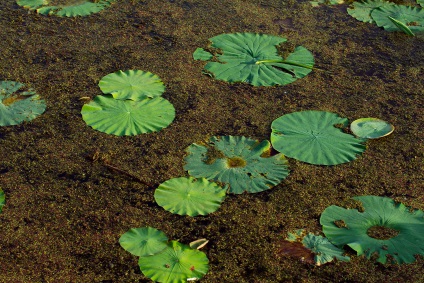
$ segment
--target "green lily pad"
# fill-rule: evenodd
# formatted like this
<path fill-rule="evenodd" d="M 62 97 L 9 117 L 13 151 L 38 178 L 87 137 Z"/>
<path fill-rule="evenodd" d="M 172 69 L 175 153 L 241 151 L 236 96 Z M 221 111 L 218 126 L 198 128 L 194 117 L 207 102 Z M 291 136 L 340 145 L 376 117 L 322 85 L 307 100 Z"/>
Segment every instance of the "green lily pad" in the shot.
<path fill-rule="evenodd" d="M 397 203 L 390 198 L 374 196 L 359 196 L 352 198 L 362 203 L 362 208 L 358 209 L 347 209 L 340 207 L 334 205 L 326 208 L 322 214 L 320 220 L 325 236 L 335 245 L 340 247 L 347 245 L 357 252 L 358 256 L 364 254 L 369 259 L 374 255 L 378 256 L 377 261 L 382 263 L 386 263 L 388 254 L 396 263 L 411 263 L 415 261 L 414 255 L 424 255 L 424 212 L 420 210 L 414 210 L 406 206 L 401 203 Z"/>
<path fill-rule="evenodd" d="M 381 7 L 372 11 L 371 16 L 379 27 L 383 27 L 386 31 L 395 31 L 404 30 L 399 29 L 398 25 L 389 18 L 390 17 L 402 23 L 412 32 L 417 32 L 424 31 L 424 10 L 420 8 L 400 5 L 391 5 L 389 6 Z"/>
<path fill-rule="evenodd" d="M 5 196 L 4 192 L 0 189 L 0 212 L 2 212 L 2 209 L 5 204 Z"/>
<path fill-rule="evenodd" d="M 287 177 L 289 173 L 286 160 L 282 154 L 278 154 L 274 156 L 269 156 L 270 148 L 270 143 L 267 141 L 260 142 L 245 137 L 229 136 L 212 137 L 207 144 L 193 144 L 187 148 L 188 154 L 185 159 L 186 163 L 184 167 L 192 177 L 202 177 L 227 184 L 229 184 L 231 193 L 240 194 L 246 191 L 250 193 L 257 193 L 271 188 L 278 184 Z"/>
<path fill-rule="evenodd" d="M 205 253 L 195 249 L 192 249 L 188 246 L 172 240 L 163 251 L 157 254 L 151 256 L 139 258 L 139 267 L 143 274 L 154 281 L 165 283 L 177 283 L 186 282 L 189 280 L 197 280 L 203 277 L 207 272 L 209 268 L 209 261 Z"/>
<path fill-rule="evenodd" d="M 349 162 L 357 158 L 365 149 L 364 141 L 344 132 L 335 126 L 347 127 L 348 123 L 348 119 L 339 117 L 337 114 L 323 111 L 303 111 L 287 114 L 282 116 L 273 121 L 271 126 L 272 130 L 271 139 L 271 143 L 276 150 L 288 156 L 304 162 L 320 165 L 334 165 Z"/>
<path fill-rule="evenodd" d="M 153 255 L 162 251 L 167 247 L 167 243 L 168 239 L 166 235 L 162 232 L 154 228 L 150 227 L 144 227 L 140 228 L 132 228 L 121 236 L 119 240 L 120 245 L 127 251 L 134 255 L 139 256 L 146 256 Z"/>
<path fill-rule="evenodd" d="M 40 115 L 45 111 L 46 107 L 45 101 L 41 99 L 33 90 L 23 91 L 18 91 L 25 85 L 18 82 L 10 81 L 0 81 L 0 126 L 7 126 L 20 124 L 24 121 L 30 121 Z"/>
<path fill-rule="evenodd" d="M 146 72 L 138 70 L 127 70 L 125 71 L 119 71 L 107 75 L 102 78 L 99 83 L 99 86 L 103 93 L 112 95 L 115 99 L 119 99 L 123 100 L 127 99 L 136 100 L 140 100 L 148 97 L 151 98 L 161 96 L 165 90 L 165 86 L 158 76 L 149 72 Z"/>
<path fill-rule="evenodd" d="M 85 16 L 95 13 L 97 13 L 106 8 L 110 6 L 116 0 L 100 0 L 92 1 L 84 0 L 78 1 L 72 0 L 74 1 L 69 0 L 66 4 L 60 4 L 54 5 L 56 1 L 46 0 L 17 0 L 17 4 L 25 8 L 32 10 L 36 10 L 38 14 L 49 15 L 55 15 L 63 17 L 64 16 L 68 17 Z"/>
<path fill-rule="evenodd" d="M 134 135 L 158 131 L 166 127 L 172 122 L 175 117 L 175 110 L 172 104 L 162 97 L 148 98 L 139 101 L 125 100 L 117 100 L 110 96 L 100 96 L 95 97 L 93 101 L 83 106 L 81 112 L 84 121 L 94 129 L 110 134 L 119 136 L 128 135 Z"/>
<path fill-rule="evenodd" d="M 352 8 L 348 8 L 347 10 L 348 14 L 360 21 L 364 22 L 373 23 L 374 21 L 372 17 L 371 16 L 372 11 L 377 8 L 395 5 L 393 2 L 389 2 L 381 0 L 367 0 L 369 1 L 359 2 L 353 2 Z"/>
<path fill-rule="evenodd" d="M 206 215 L 215 211 L 219 208 L 226 195 L 226 189 L 221 188 L 220 186 L 203 178 L 197 179 L 190 177 L 181 177 L 168 180 L 163 183 L 155 190 L 154 197 L 159 206 L 175 214 L 192 216 L 201 215 Z"/>
<path fill-rule="evenodd" d="M 424 0 L 417 0 L 417 4 L 421 5 L 419 6 L 424 6 Z"/>
<path fill-rule="evenodd" d="M 219 49 L 215 55 L 216 60 L 206 63 L 205 70 L 213 75 L 216 79 L 231 82 L 244 82 L 249 83 L 255 86 L 264 86 L 283 85 L 291 83 L 298 79 L 304 77 L 311 72 L 314 64 L 314 60 L 313 56 L 306 48 L 299 46 L 291 53 L 285 59 L 279 55 L 276 46 L 286 41 L 286 38 L 263 34 L 247 33 L 236 33 L 232 34 L 223 34 L 210 38 L 213 47 Z M 207 57 L 206 51 L 196 50 L 193 57 L 203 60 Z"/>
<path fill-rule="evenodd" d="M 375 118 L 361 118 L 352 122 L 350 126 L 351 131 L 358 137 L 366 139 L 374 139 L 386 136 L 390 134 L 394 131 L 394 127 L 390 124 L 385 121 Z"/>
<path fill-rule="evenodd" d="M 193 54 L 193 59 L 196 60 L 200 60 L 205 61 L 209 60 L 213 58 L 213 55 L 210 53 L 206 51 L 202 48 L 197 48 Z"/>

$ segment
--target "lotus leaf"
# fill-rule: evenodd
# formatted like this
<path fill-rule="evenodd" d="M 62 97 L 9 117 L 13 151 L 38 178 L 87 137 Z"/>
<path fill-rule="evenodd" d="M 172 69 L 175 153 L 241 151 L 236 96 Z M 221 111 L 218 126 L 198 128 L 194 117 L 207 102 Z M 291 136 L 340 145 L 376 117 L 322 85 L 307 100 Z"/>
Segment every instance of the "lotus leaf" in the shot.
<path fill-rule="evenodd" d="M 193 59 L 196 60 L 201 60 L 205 61 L 209 60 L 213 58 L 213 55 L 210 53 L 206 51 L 202 48 L 197 48 L 193 54 Z"/>
<path fill-rule="evenodd" d="M 313 56 L 306 48 L 299 46 L 290 54 L 285 59 L 279 55 L 276 46 L 286 41 L 286 38 L 263 34 L 247 33 L 236 33 L 232 34 L 223 34 L 210 38 L 213 48 L 219 49 L 222 54 L 215 54 L 216 61 L 207 62 L 205 70 L 213 75 L 216 79 L 231 82 L 246 82 L 256 86 L 263 86 L 284 85 L 295 81 L 296 79 L 304 77 L 311 72 L 314 64 L 314 60 Z M 193 56 L 202 60 L 207 57 L 206 51 L 197 49 Z"/>
<path fill-rule="evenodd" d="M 347 245 L 357 252 L 358 256 L 364 254 L 368 259 L 375 254 L 378 254 L 377 262 L 386 263 L 388 254 L 396 263 L 410 263 L 415 261 L 414 255 L 424 255 L 424 212 L 420 210 L 414 210 L 387 197 L 369 196 L 359 196 L 352 198 L 362 203 L 361 209 L 347 209 L 333 205 L 325 209 L 321 216 L 320 220 L 325 236 L 335 245 L 340 247 Z M 377 238 L 369 235 L 372 229 L 384 229 Z M 389 234 L 396 231 L 397 235 L 391 235 Z"/>
<path fill-rule="evenodd" d="M 281 154 L 269 157 L 270 145 L 268 141 L 259 142 L 245 137 L 229 136 L 222 137 L 212 137 L 208 143 L 204 145 L 195 143 L 187 148 L 188 155 L 185 157 L 186 164 L 184 168 L 191 176 L 208 178 L 207 179 L 229 184 L 231 193 L 240 194 L 246 191 L 250 193 L 257 193 L 271 188 L 278 184 L 289 175 L 286 158 Z"/>
<path fill-rule="evenodd" d="M 349 134 L 344 133 L 338 126 L 346 127 L 348 124 L 348 119 L 339 117 L 337 114 L 321 111 L 303 111 L 287 114 L 282 116 L 273 121 L 271 126 L 272 130 L 271 139 L 271 143 L 276 150 L 288 156 L 308 163 L 320 165 L 334 165 L 348 162 L 353 160 L 365 150 L 364 140 L 356 138 Z"/>
<path fill-rule="evenodd" d="M 400 5 L 391 5 L 389 6 L 381 7 L 372 11 L 371 15 L 374 20 L 379 27 L 383 27 L 386 31 L 398 31 L 400 30 L 405 32 L 405 30 L 399 27 L 396 23 L 396 21 L 400 22 L 406 26 L 410 31 L 411 33 L 416 32 L 424 31 L 424 10 L 420 8 Z M 394 23 L 389 17 L 393 18 L 395 21 Z"/>
<path fill-rule="evenodd" d="M 0 212 L 2 212 L 2 209 L 5 204 L 5 196 L 4 192 L 0 189 Z"/>
<path fill-rule="evenodd" d="M 148 97 L 151 98 L 161 96 L 165 89 L 165 87 L 163 83 L 157 75 L 151 73 L 138 70 L 128 70 L 124 71 L 119 71 L 107 75 L 102 78 L 99 83 L 99 86 L 103 93 L 110 94 L 116 99 L 123 99 L 140 100 Z"/>
<path fill-rule="evenodd" d="M 358 137 L 366 139 L 374 139 L 386 136 L 390 134 L 394 131 L 394 127 L 390 124 L 385 121 L 375 118 L 361 118 L 352 122 L 350 126 L 352 132 Z"/>
<path fill-rule="evenodd" d="M 158 131 L 168 126 L 173 120 L 175 116 L 175 110 L 172 104 L 162 97 L 148 98 L 139 101 L 125 100 L 118 100 L 108 95 L 104 96 L 95 96 L 93 101 L 83 106 L 81 113 L 84 121 L 94 129 L 110 134 L 119 136 L 128 135 L 134 135 Z"/>
<path fill-rule="evenodd" d="M 90 1 L 86 0 L 78 1 L 68 1 L 71 3 L 67 5 L 49 5 L 54 1 L 46 0 L 17 0 L 17 4 L 31 10 L 36 10 L 38 14 L 49 15 L 53 15 L 71 17 L 82 16 L 86 16 L 91 14 L 96 13 L 110 6 L 115 0 L 100 0 Z"/>
<path fill-rule="evenodd" d="M 161 184 L 155 191 L 154 196 L 157 203 L 166 210 L 176 214 L 193 216 L 202 215 L 206 215 L 215 211 L 219 208 L 226 195 L 226 189 L 221 188 L 220 186 L 203 178 L 198 179 L 181 177 L 168 180 Z"/>
<path fill-rule="evenodd" d="M 424 0 L 417 0 L 417 3 L 422 6 L 424 6 Z"/>
<path fill-rule="evenodd" d="M 189 280 L 196 280 L 202 278 L 207 272 L 209 268 L 209 261 L 205 253 L 195 249 L 192 249 L 188 246 L 172 240 L 162 252 L 151 256 L 139 258 L 139 266 L 143 274 L 152 280 L 164 283 L 177 283 L 186 282 Z"/>
<path fill-rule="evenodd" d="M 141 228 L 133 228 L 128 231 L 121 236 L 119 240 L 120 245 L 127 251 L 134 255 L 139 256 L 147 256 L 152 255 L 163 251 L 167 246 L 168 237 L 162 232 L 154 228 L 148 227 L 143 227 Z"/>
<path fill-rule="evenodd" d="M 18 91 L 25 85 L 18 82 L 10 81 L 0 81 L 0 126 L 18 125 L 24 121 L 30 121 L 40 115 L 45 111 L 46 107 L 45 101 L 40 99 L 40 97 L 33 90 L 23 91 Z"/>
<path fill-rule="evenodd" d="M 348 8 L 347 10 L 348 14 L 360 21 L 364 22 L 373 23 L 374 21 L 371 17 L 371 12 L 375 9 L 380 7 L 384 7 L 388 6 L 395 5 L 394 3 L 381 0 L 367 0 L 369 1 L 359 2 L 353 2 L 353 8 Z"/>

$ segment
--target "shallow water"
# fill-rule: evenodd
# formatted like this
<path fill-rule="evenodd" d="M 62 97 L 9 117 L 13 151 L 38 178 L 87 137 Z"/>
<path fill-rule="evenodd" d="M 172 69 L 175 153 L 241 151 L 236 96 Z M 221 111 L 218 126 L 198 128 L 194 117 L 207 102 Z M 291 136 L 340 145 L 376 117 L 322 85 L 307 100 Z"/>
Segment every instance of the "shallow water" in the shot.
<path fill-rule="evenodd" d="M 415 208 L 423 209 L 423 137 L 424 37 L 409 37 L 401 33 L 389 33 L 371 24 L 361 23 L 346 13 L 347 5 L 313 8 L 307 1 L 177 1 L 120 1 L 98 14 L 81 18 L 61 18 L 30 13 L 9 0 L 0 2 L 0 80 L 19 81 L 35 89 L 47 102 L 47 111 L 35 120 L 20 125 L 0 128 L 0 186 L 6 194 L 6 205 L 0 215 L 0 282 L 150 282 L 139 270 L 136 258 L 121 248 L 118 242 L 119 236 L 132 227 L 152 226 L 161 230 L 171 239 L 187 243 L 202 237 L 211 240 L 204 249 L 210 261 L 210 270 L 201 282 L 424 282 L 422 271 L 423 259 L 408 265 L 383 265 L 352 255 L 351 263 L 338 262 L 318 267 L 294 258 L 278 255 L 279 240 L 300 227 L 320 234 L 319 214 L 329 205 L 344 205 L 352 196 L 365 195 L 388 196 Z M 311 165 L 289 159 L 290 176 L 276 187 L 258 194 L 229 195 L 219 210 L 207 216 L 193 217 L 173 215 L 158 206 L 153 199 L 154 187 L 168 179 L 185 175 L 183 159 L 187 146 L 215 135 L 246 136 L 260 140 L 269 139 L 271 122 L 281 115 L 302 110 L 320 110 L 334 112 L 352 121 L 361 117 L 377 117 L 395 125 L 394 134 L 379 140 L 368 141 L 365 153 L 353 162 L 329 167 Z M 302 45 L 314 53 L 317 70 L 289 85 L 268 88 L 218 81 L 202 74 L 203 62 L 192 60 L 192 52 L 198 47 L 207 47 L 209 37 L 230 32 L 259 32 L 286 37 L 292 46 Z M 164 96 L 176 107 L 176 120 L 160 132 L 130 137 L 116 137 L 93 130 L 81 119 L 82 97 L 93 97 L 101 93 L 97 83 L 105 74 L 126 69 L 140 69 L 157 74 L 167 86 Z M 105 161 L 122 170 L 118 171 L 105 166 Z M 142 182 L 121 171 L 137 176 Z"/>

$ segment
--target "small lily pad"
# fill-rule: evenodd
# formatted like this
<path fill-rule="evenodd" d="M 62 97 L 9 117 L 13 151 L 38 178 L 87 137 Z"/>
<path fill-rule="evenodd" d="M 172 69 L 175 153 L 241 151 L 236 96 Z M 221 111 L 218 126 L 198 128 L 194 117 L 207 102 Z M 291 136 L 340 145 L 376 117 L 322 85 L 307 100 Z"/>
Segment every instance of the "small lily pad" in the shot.
<path fill-rule="evenodd" d="M 371 16 L 372 11 L 375 9 L 388 6 L 395 5 L 393 2 L 391 2 L 380 0 L 366 0 L 368 1 L 358 2 L 353 2 L 352 8 L 348 8 L 347 10 L 348 14 L 360 21 L 364 22 L 373 23 L 375 22 Z"/>
<path fill-rule="evenodd" d="M 84 121 L 94 129 L 110 134 L 119 136 L 128 135 L 135 135 L 158 131 L 166 127 L 172 122 L 175 117 L 175 109 L 171 103 L 162 97 L 148 98 L 139 101 L 125 100 L 117 100 L 110 96 L 104 96 L 100 95 L 95 97 L 93 101 L 83 106 L 81 112 Z"/>
<path fill-rule="evenodd" d="M 209 268 L 209 261 L 206 254 L 196 249 L 192 249 L 188 246 L 172 240 L 162 252 L 146 257 L 140 257 L 138 262 L 140 269 L 144 275 L 154 281 L 165 283 L 177 283 L 186 282 L 189 280 L 197 280 L 203 277 L 207 272 Z"/>
<path fill-rule="evenodd" d="M 387 197 L 369 196 L 360 196 L 352 198 L 362 203 L 362 207 L 358 209 L 348 209 L 332 205 L 326 208 L 322 214 L 320 220 L 325 236 L 336 246 L 341 247 L 347 245 L 357 252 L 358 256 L 364 254 L 369 259 L 374 255 L 378 256 L 377 261 L 382 263 L 386 263 L 388 254 L 396 263 L 411 263 L 415 261 L 414 255 L 424 255 L 424 212 L 420 210 L 415 210 L 410 208 Z"/>
<path fill-rule="evenodd" d="M 33 90 L 23 91 L 18 91 L 25 86 L 24 84 L 12 81 L 0 81 L 0 126 L 7 126 L 20 124 L 24 121 L 30 121 L 40 115 L 45 111 L 46 107 L 45 101 L 41 99 Z"/>
<path fill-rule="evenodd" d="M 120 245 L 127 251 L 134 255 L 139 256 L 146 256 L 153 255 L 162 251 L 167 247 L 167 243 L 168 239 L 166 235 L 162 232 L 154 228 L 150 227 L 143 227 L 141 228 L 133 228 L 128 231 L 121 236 L 119 240 Z"/>
<path fill-rule="evenodd" d="M 219 208 L 226 195 L 226 189 L 221 188 L 220 186 L 203 178 L 197 179 L 190 177 L 181 177 L 168 180 L 163 183 L 155 190 L 154 197 L 159 206 L 175 214 L 193 216 L 202 215 L 206 215 L 215 211 Z"/>
<path fill-rule="evenodd" d="M 4 192 L 0 189 L 0 212 L 2 212 L 2 209 L 5 204 L 5 196 Z"/>
<path fill-rule="evenodd" d="M 420 8 L 400 5 L 391 5 L 389 6 L 381 7 L 372 11 L 371 16 L 379 27 L 383 27 L 386 31 L 396 31 L 403 30 L 399 28 L 396 22 L 397 21 L 403 23 L 410 31 L 411 33 L 416 32 L 424 31 L 424 10 Z M 392 19 L 397 20 L 394 23 L 389 17 L 394 18 Z"/>
<path fill-rule="evenodd" d="M 212 137 L 207 144 L 193 144 L 187 148 L 188 154 L 185 159 L 186 163 L 184 167 L 192 177 L 202 177 L 227 184 L 229 184 L 231 193 L 240 194 L 246 191 L 250 193 L 257 193 L 271 188 L 278 184 L 287 177 L 289 173 L 286 160 L 282 154 L 278 154 L 273 156 L 269 156 L 270 148 L 269 140 L 260 142 L 245 137 L 229 136 L 222 137 Z"/>
<path fill-rule="evenodd" d="M 390 124 L 385 121 L 375 118 L 361 118 L 352 122 L 350 126 L 351 131 L 358 137 L 368 139 L 373 139 L 380 138 L 386 136 L 390 134 L 394 131 L 394 126 Z"/>
<path fill-rule="evenodd" d="M 202 48 L 197 48 L 193 54 L 193 59 L 196 60 L 200 60 L 205 61 L 209 60 L 213 58 L 213 55 L 210 53 L 206 51 Z"/>
<path fill-rule="evenodd" d="M 307 163 L 322 165 L 334 165 L 349 162 L 356 159 L 365 149 L 364 141 L 342 131 L 339 127 L 346 127 L 348 124 L 348 119 L 339 117 L 336 113 L 320 111 L 301 111 L 284 115 L 273 121 L 271 127 L 272 128 L 271 141 L 274 148 L 285 155 Z"/>
<path fill-rule="evenodd" d="M 119 71 L 107 75 L 102 78 L 99 83 L 99 86 L 103 93 L 110 94 L 116 99 L 127 100 L 125 99 L 138 100 L 146 98 L 151 98 L 161 96 L 166 88 L 158 76 L 149 72 L 137 70 L 127 70 L 125 71 Z"/>

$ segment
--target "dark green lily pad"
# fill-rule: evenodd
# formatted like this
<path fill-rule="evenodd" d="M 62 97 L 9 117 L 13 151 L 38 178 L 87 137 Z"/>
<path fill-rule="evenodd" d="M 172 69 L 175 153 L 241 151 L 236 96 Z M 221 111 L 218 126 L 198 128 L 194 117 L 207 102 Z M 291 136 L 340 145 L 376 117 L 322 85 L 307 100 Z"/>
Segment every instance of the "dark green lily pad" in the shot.
<path fill-rule="evenodd" d="M 188 155 L 185 157 L 186 164 L 184 168 L 190 175 L 198 178 L 202 177 L 227 184 L 229 184 L 231 193 L 240 194 L 246 191 L 250 193 L 257 193 L 271 188 L 278 184 L 287 177 L 289 173 L 286 160 L 282 154 L 278 154 L 273 156 L 269 156 L 270 148 L 270 143 L 267 141 L 260 142 L 245 137 L 229 136 L 222 137 L 212 137 L 207 144 L 193 144 L 187 148 Z"/>
<path fill-rule="evenodd" d="M 163 183 L 155 190 L 154 197 L 157 203 L 166 210 L 176 214 L 193 216 L 202 215 L 206 215 L 215 211 L 219 208 L 226 195 L 226 188 L 222 188 L 218 185 L 205 179 L 206 178 L 195 179 L 191 177 L 181 177 L 168 180 Z"/>
<path fill-rule="evenodd" d="M 188 246 L 172 240 L 162 252 L 146 257 L 139 257 L 139 266 L 142 273 L 153 281 L 165 283 L 177 283 L 186 282 L 189 280 L 197 280 L 203 277 L 207 272 L 209 268 L 209 261 L 206 254 L 196 249 L 192 249 Z"/>
<path fill-rule="evenodd" d="M 206 51 L 202 48 L 197 48 L 193 54 L 193 59 L 196 60 L 200 60 L 205 61 L 209 60 L 213 58 L 213 55 L 210 53 Z"/>
<path fill-rule="evenodd" d="M 348 124 L 348 119 L 339 117 L 337 114 L 323 111 L 303 111 L 287 114 L 282 116 L 273 121 L 271 126 L 272 130 L 271 138 L 271 142 L 274 148 L 285 155 L 308 163 L 320 165 L 334 165 L 349 162 L 357 158 L 365 149 L 364 141 L 342 131 L 339 127 L 346 127 Z"/>
<path fill-rule="evenodd" d="M 371 12 L 375 9 L 381 7 L 383 7 L 395 5 L 393 2 L 389 2 L 381 0 L 367 0 L 369 1 L 357 2 L 353 2 L 352 8 L 348 8 L 347 10 L 348 14 L 360 21 L 364 22 L 373 23 L 374 21 L 372 17 L 371 16 Z"/>
<path fill-rule="evenodd" d="M 217 79 L 229 82 L 244 82 L 249 83 L 255 86 L 264 86 L 283 85 L 291 83 L 299 78 L 303 78 L 312 71 L 314 63 L 313 55 L 305 48 L 301 46 L 296 47 L 286 58 L 281 57 L 278 52 L 276 46 L 286 41 L 286 38 L 264 34 L 246 33 L 236 33 L 232 34 L 222 34 L 209 39 L 212 43 L 211 47 L 218 49 L 215 55 L 216 60 L 208 62 L 204 69 L 211 74 Z M 197 49 L 193 55 L 197 59 L 203 60 L 213 55 L 201 49 Z"/>
<path fill-rule="evenodd" d="M 388 18 L 390 17 L 402 23 L 412 32 L 417 32 L 424 31 L 424 10 L 420 8 L 400 5 L 391 5 L 389 6 L 381 7 L 372 11 L 371 16 L 379 27 L 383 27 L 386 31 L 395 31 L 404 30 L 400 29 L 397 24 Z"/>
<path fill-rule="evenodd" d="M 342 207 L 334 206 L 327 207 L 321 216 L 320 222 L 323 227 L 323 232 L 330 242 L 339 247 L 347 245 L 357 252 L 358 256 L 364 254 L 369 259 L 374 255 L 378 255 L 377 262 L 386 263 L 388 254 L 396 263 L 411 263 L 415 261 L 414 255 L 424 255 L 424 213 L 420 210 L 415 210 L 408 207 L 389 198 L 374 196 L 359 196 L 352 198 L 362 203 L 362 207 L 358 209 L 347 209 Z"/>
<path fill-rule="evenodd" d="M 387 122 L 376 118 L 361 118 L 352 122 L 350 126 L 351 131 L 358 137 L 366 139 L 373 139 L 380 138 L 386 136 L 390 134 L 394 131 L 394 126 Z"/>
<path fill-rule="evenodd" d="M 119 240 L 120 245 L 127 251 L 134 255 L 139 256 L 147 256 L 152 255 L 163 251 L 167 246 L 168 237 L 162 232 L 154 228 L 150 227 L 143 227 L 141 228 L 133 228 L 128 231 L 121 236 Z"/>
<path fill-rule="evenodd" d="M 146 98 L 151 98 L 161 96 L 165 90 L 164 84 L 158 76 L 149 72 L 138 70 L 128 70 L 124 71 L 118 71 L 107 75 L 102 78 L 99 83 L 99 86 L 103 93 L 110 94 L 116 99 L 127 100 L 125 99 L 138 100 Z"/>
<path fill-rule="evenodd" d="M 30 121 L 40 115 L 45 111 L 46 107 L 45 101 L 41 99 L 33 90 L 23 91 L 18 91 L 25 85 L 18 82 L 10 81 L 0 81 L 0 126 L 7 126 L 20 124 L 24 121 Z"/>
<path fill-rule="evenodd" d="M 0 189 L 0 212 L 2 212 L 2 209 L 5 204 L 5 196 L 4 192 Z"/>
<path fill-rule="evenodd" d="M 38 14 L 49 15 L 53 15 L 69 17 L 84 16 L 99 12 L 104 9 L 110 6 L 116 0 L 98 0 L 88 1 L 90 0 L 73 1 L 69 0 L 67 4 L 55 5 L 50 5 L 55 3 L 54 1 L 48 0 L 17 0 L 17 4 L 21 6 L 30 10 L 36 10 Z"/>
<path fill-rule="evenodd" d="M 110 134 L 119 136 L 128 135 L 135 135 L 158 131 L 166 127 L 172 122 L 175 117 L 175 110 L 172 104 L 162 97 L 148 98 L 139 101 L 125 100 L 117 100 L 110 96 L 102 96 L 100 95 L 95 97 L 93 101 L 83 106 L 81 112 L 84 121 L 94 129 Z"/>

